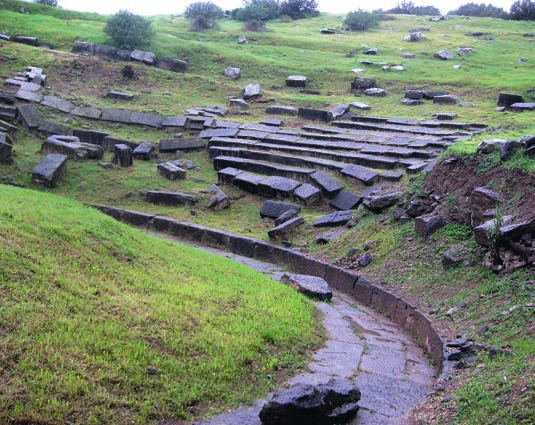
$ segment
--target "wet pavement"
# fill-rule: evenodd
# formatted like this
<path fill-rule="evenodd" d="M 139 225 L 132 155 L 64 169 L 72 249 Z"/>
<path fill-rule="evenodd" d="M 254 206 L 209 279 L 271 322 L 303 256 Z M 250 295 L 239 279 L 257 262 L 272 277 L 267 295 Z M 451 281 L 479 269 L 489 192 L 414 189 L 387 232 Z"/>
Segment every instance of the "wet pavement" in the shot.
<path fill-rule="evenodd" d="M 323 322 L 328 338 L 324 347 L 318 351 L 304 373 L 291 378 L 284 388 L 297 383 L 307 383 L 311 384 L 324 383 L 335 377 L 356 381 L 362 393 L 358 415 L 351 425 L 384 425 L 405 424 L 410 411 L 430 393 L 435 382 L 435 372 L 424 352 L 410 336 L 405 333 L 387 318 L 372 309 L 359 305 L 348 295 L 333 290 L 333 298 L 331 302 L 317 302 L 316 306 L 322 312 Z M 270 398 L 268 394 L 264 400 L 256 400 L 253 406 L 246 406 L 208 419 L 195 422 L 195 425 L 261 425 L 258 415 L 263 405 Z M 285 270 L 279 266 L 239 256 L 225 251 L 198 246 L 197 248 L 217 254 L 246 265 L 278 281 Z M 168 235 L 158 235 L 170 239 Z"/>

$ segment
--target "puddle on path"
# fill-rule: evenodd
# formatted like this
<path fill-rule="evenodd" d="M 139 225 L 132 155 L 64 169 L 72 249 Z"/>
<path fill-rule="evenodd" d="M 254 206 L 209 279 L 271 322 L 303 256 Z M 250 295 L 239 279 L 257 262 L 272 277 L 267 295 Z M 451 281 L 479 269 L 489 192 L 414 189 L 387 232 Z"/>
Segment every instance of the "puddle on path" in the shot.
<path fill-rule="evenodd" d="M 326 382 L 334 376 L 357 381 L 362 394 L 358 416 L 349 425 L 385 425 L 404 424 L 409 413 L 417 404 L 423 401 L 431 390 L 434 383 L 435 372 L 424 352 L 418 346 L 414 340 L 385 317 L 371 309 L 359 305 L 348 295 L 334 291 L 332 301 L 328 303 L 321 302 L 315 303 L 323 314 L 323 324 L 329 337 L 324 347 L 318 351 L 304 373 L 291 378 L 287 386 L 299 383 L 317 384 Z M 195 422 L 195 425 L 261 425 L 258 415 L 265 401 L 270 399 L 270 394 L 264 400 L 258 400 L 251 406 L 245 406 L 236 410 L 201 421 Z M 278 281 L 285 270 L 275 265 L 243 257 L 224 251 L 190 244 L 200 249 L 217 254 L 246 265 Z M 157 235 L 173 240 L 169 235 L 157 234 Z"/>

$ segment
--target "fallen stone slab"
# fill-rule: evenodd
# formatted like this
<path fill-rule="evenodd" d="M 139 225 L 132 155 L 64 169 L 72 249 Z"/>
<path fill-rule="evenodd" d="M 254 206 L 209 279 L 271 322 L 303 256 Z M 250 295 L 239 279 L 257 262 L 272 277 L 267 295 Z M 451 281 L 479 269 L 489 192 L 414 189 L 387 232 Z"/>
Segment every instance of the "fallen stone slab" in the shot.
<path fill-rule="evenodd" d="M 111 162 L 114 164 L 119 164 L 119 166 L 124 168 L 132 166 L 133 162 L 132 149 L 128 146 L 124 144 L 116 144 L 113 149 L 113 154 Z"/>
<path fill-rule="evenodd" d="M 73 132 L 69 126 L 52 121 L 48 120 L 41 123 L 37 130 L 41 133 L 48 135 L 60 135 L 71 136 Z"/>
<path fill-rule="evenodd" d="M 332 115 L 333 119 L 337 119 L 341 118 L 344 114 L 348 113 L 350 109 L 349 105 L 345 104 L 343 104 L 335 107 L 330 110 L 330 112 Z"/>
<path fill-rule="evenodd" d="M 147 140 L 148 141 L 143 141 L 133 150 L 132 154 L 134 159 L 142 160 L 146 160 L 147 161 L 151 159 L 154 154 L 156 147 L 152 142 Z"/>
<path fill-rule="evenodd" d="M 315 227 L 324 227 L 345 226 L 352 218 L 353 213 L 352 209 L 347 211 L 336 211 L 318 218 L 313 225 Z"/>
<path fill-rule="evenodd" d="M 179 73 L 183 73 L 187 72 L 188 68 L 188 62 L 167 56 L 166 56 L 158 60 L 156 67 L 170 71 Z"/>
<path fill-rule="evenodd" d="M 100 119 L 100 118 L 102 114 L 102 110 L 92 107 L 75 107 L 70 113 L 71 115 L 78 116 L 83 118 L 96 120 Z"/>
<path fill-rule="evenodd" d="M 159 148 L 160 152 L 173 152 L 179 150 L 186 150 L 184 151 L 193 150 L 203 150 L 206 146 L 202 138 L 198 137 L 193 138 L 186 138 L 164 139 L 160 140 L 159 144 Z"/>
<path fill-rule="evenodd" d="M 327 282 L 322 278 L 314 276 L 299 274 L 290 274 L 286 273 L 280 278 L 280 282 L 289 286 L 296 290 L 298 292 L 310 298 L 324 301 L 332 299 L 333 294 Z"/>
<path fill-rule="evenodd" d="M 102 141 L 102 148 L 106 151 L 113 152 L 114 148 L 115 145 L 119 144 L 123 144 L 129 146 L 133 151 L 139 144 L 140 143 L 127 140 L 117 138 L 110 136 L 105 136 Z"/>
<path fill-rule="evenodd" d="M 187 123 L 187 117 L 185 116 L 169 116 L 164 118 L 162 122 L 162 127 L 166 128 L 169 127 L 182 131 L 186 129 Z"/>
<path fill-rule="evenodd" d="M 284 223 L 288 221 L 297 217 L 298 215 L 298 211 L 296 210 L 291 209 L 285 212 L 275 219 L 275 226 L 279 226 Z"/>
<path fill-rule="evenodd" d="M 287 77 L 285 82 L 287 87 L 306 87 L 306 86 L 308 79 L 306 76 L 296 75 L 292 76 Z"/>
<path fill-rule="evenodd" d="M 212 184 L 208 189 L 211 195 L 206 204 L 206 208 L 216 211 L 220 211 L 230 207 L 231 203 L 230 199 L 216 184 Z"/>
<path fill-rule="evenodd" d="M 502 106 L 507 108 L 516 103 L 522 103 L 524 102 L 524 98 L 523 96 L 519 94 L 507 93 L 500 93 L 498 96 L 497 102 L 497 106 Z"/>
<path fill-rule="evenodd" d="M 107 93 L 105 97 L 113 99 L 128 101 L 130 101 L 134 99 L 134 94 L 131 94 L 112 90 Z"/>
<path fill-rule="evenodd" d="M 228 101 L 230 107 L 234 109 L 245 110 L 249 109 L 249 104 L 244 99 L 238 98 L 233 98 Z"/>
<path fill-rule="evenodd" d="M 270 198 L 291 198 L 295 189 L 299 187 L 301 183 L 295 180 L 288 178 L 276 176 L 272 176 L 263 180 L 258 183 L 258 193 L 262 196 Z"/>
<path fill-rule="evenodd" d="M 239 130 L 238 128 L 217 128 L 213 129 L 208 129 L 204 130 L 199 133 L 199 138 L 204 139 L 208 139 L 214 137 L 234 137 L 238 134 Z"/>
<path fill-rule="evenodd" d="M 274 118 L 263 118 L 259 123 L 259 124 L 264 125 L 277 127 L 281 127 L 284 123 L 284 121 L 280 119 Z"/>
<path fill-rule="evenodd" d="M 176 165 L 171 162 L 166 162 L 158 164 L 157 169 L 158 173 L 165 178 L 169 180 L 173 180 L 182 179 L 186 178 L 186 170 Z"/>
<path fill-rule="evenodd" d="M 163 117 L 161 115 L 135 112 L 130 113 L 130 123 L 139 125 L 143 125 L 152 127 L 157 128 L 161 127 L 163 121 Z"/>
<path fill-rule="evenodd" d="M 323 235 L 316 238 L 316 243 L 320 245 L 325 245 L 338 240 L 339 239 L 350 230 L 349 229 L 348 227 L 344 227 L 328 232 Z"/>
<path fill-rule="evenodd" d="M 304 217 L 296 217 L 285 222 L 269 230 L 268 233 L 269 239 L 272 241 L 277 241 L 286 240 L 292 232 L 304 223 Z"/>
<path fill-rule="evenodd" d="M 147 52 L 136 49 L 135 49 L 131 52 L 130 56 L 130 60 L 135 61 L 141 62 L 147 65 L 154 65 L 156 62 L 156 58 L 155 54 L 151 52 Z"/>
<path fill-rule="evenodd" d="M 48 188 L 56 188 L 59 181 L 65 173 L 67 169 L 67 155 L 59 154 L 49 154 L 32 170 L 32 182 L 43 185 Z"/>
<path fill-rule="evenodd" d="M 351 91 L 354 92 L 361 92 L 368 89 L 377 87 L 376 86 L 376 79 L 358 76 L 352 81 L 351 86 Z"/>
<path fill-rule="evenodd" d="M 291 116 L 295 116 L 297 115 L 297 111 L 294 107 L 288 106 L 279 106 L 271 105 L 273 106 L 268 106 L 266 109 L 266 113 L 268 114 L 285 115 Z"/>
<path fill-rule="evenodd" d="M 130 124 L 130 117 L 132 112 L 128 110 L 111 108 L 103 109 L 101 119 L 105 121 L 117 122 L 125 124 Z"/>
<path fill-rule="evenodd" d="M 293 195 L 294 199 L 300 204 L 304 205 L 307 207 L 313 205 L 321 200 L 321 190 L 307 183 L 302 185 L 294 190 Z"/>
<path fill-rule="evenodd" d="M 89 143 L 101 146 L 105 137 L 109 136 L 109 133 L 95 130 L 77 129 L 73 129 L 73 136 L 78 137 L 81 142 L 85 143 Z"/>
<path fill-rule="evenodd" d="M 39 41 L 37 37 L 30 36 L 16 35 L 15 35 L 13 39 L 13 42 L 24 44 L 31 46 L 39 46 Z"/>
<path fill-rule="evenodd" d="M 320 189 L 325 197 L 332 198 L 342 190 L 346 187 L 340 182 L 331 176 L 327 173 L 323 171 L 319 171 L 310 175 L 310 177 L 312 184 Z"/>
<path fill-rule="evenodd" d="M 284 202 L 275 201 L 271 200 L 266 200 L 262 205 L 260 211 L 260 216 L 263 218 L 269 217 L 268 218 L 276 219 L 286 212 L 291 210 L 295 211 L 300 212 L 301 208 L 299 205 L 291 204 Z"/>
<path fill-rule="evenodd" d="M 264 425 L 326 425 L 343 424 L 354 418 L 359 409 L 358 402 L 361 397 L 361 393 L 354 382 L 341 379 L 331 379 L 328 383 L 316 385 L 298 384 L 288 389 L 275 393 L 270 401 L 264 405 L 260 413 L 259 417 Z"/>
<path fill-rule="evenodd" d="M 5 85 L 8 87 L 12 87 L 17 88 L 18 86 L 19 91 L 22 90 L 26 92 L 38 92 L 41 88 L 42 87 L 38 84 L 33 83 L 21 80 L 13 79 L 9 79 L 9 78 L 5 80 Z"/>
<path fill-rule="evenodd" d="M 344 211 L 356 209 L 362 202 L 362 197 L 360 196 L 345 190 L 341 190 L 330 202 L 329 205 L 337 210 Z"/>
<path fill-rule="evenodd" d="M 39 93 L 28 91 L 25 90 L 21 88 L 15 95 L 16 99 L 23 100 L 36 103 L 40 103 L 43 99 L 43 95 Z"/>
<path fill-rule="evenodd" d="M 156 191 L 152 190 L 146 192 L 144 197 L 146 201 L 155 204 L 160 204 L 174 206 L 189 204 L 194 204 L 198 202 L 198 198 L 195 196 L 182 193 L 178 192 L 164 191 Z"/>
<path fill-rule="evenodd" d="M 460 102 L 460 100 L 457 96 L 451 95 L 443 95 L 441 96 L 435 96 L 433 99 L 433 104 L 444 104 L 449 105 L 456 104 Z"/>
<path fill-rule="evenodd" d="M 370 211 L 377 213 L 382 213 L 387 209 L 397 204 L 403 195 L 401 192 L 388 193 L 390 194 L 376 195 L 366 196 L 363 201 L 363 206 Z"/>
<path fill-rule="evenodd" d="M 360 182 L 368 186 L 372 185 L 378 181 L 379 174 L 374 171 L 362 166 L 354 164 L 351 164 L 341 170 L 341 174 L 347 177 L 351 178 Z"/>
<path fill-rule="evenodd" d="M 75 105 L 65 100 L 58 97 L 52 96 L 44 96 L 43 100 L 41 101 L 41 105 L 43 105 L 60 111 L 65 113 L 69 113 L 75 109 Z"/>
<path fill-rule="evenodd" d="M 350 102 L 349 105 L 350 109 L 365 110 L 371 110 L 371 106 L 367 104 L 360 102 Z"/>
<path fill-rule="evenodd" d="M 322 110 L 313 108 L 309 108 L 299 107 L 298 110 L 298 117 L 303 119 L 315 121 L 320 121 L 328 123 L 328 122 L 332 121 L 333 117 L 331 112 L 327 110 Z"/>
<path fill-rule="evenodd" d="M 12 157 L 12 150 L 13 148 L 11 144 L 7 143 L 6 144 L 5 138 L 2 138 L 2 140 L 0 140 L 0 162 L 8 162 Z M 4 135 L 4 133 L 0 133 L 0 135 Z"/>
<path fill-rule="evenodd" d="M 525 102 L 523 103 L 515 103 L 513 104 L 509 107 L 512 112 L 518 112 L 531 111 L 535 110 L 535 102 Z"/>
<path fill-rule="evenodd" d="M 18 115 L 23 124 L 26 129 L 33 129 L 37 128 L 41 125 L 42 119 L 40 115 L 33 105 L 29 104 L 21 105 L 17 108 Z"/>

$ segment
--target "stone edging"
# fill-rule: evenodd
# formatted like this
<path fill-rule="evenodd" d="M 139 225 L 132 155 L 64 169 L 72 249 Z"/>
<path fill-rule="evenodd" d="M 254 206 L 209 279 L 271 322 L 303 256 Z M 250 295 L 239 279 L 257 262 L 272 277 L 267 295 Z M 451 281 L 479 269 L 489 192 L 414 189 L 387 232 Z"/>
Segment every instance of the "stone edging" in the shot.
<path fill-rule="evenodd" d="M 119 221 L 132 225 L 150 228 L 159 232 L 167 233 L 182 240 L 191 241 L 211 247 L 231 250 L 233 254 L 287 266 L 294 273 L 304 274 L 321 277 L 333 288 L 348 294 L 362 305 L 376 309 L 410 334 L 420 343 L 432 360 L 440 378 L 445 378 L 452 367 L 445 357 L 445 344 L 426 316 L 415 307 L 396 295 L 371 283 L 362 277 L 340 268 L 311 258 L 297 252 L 262 241 L 191 223 L 184 222 L 168 217 L 102 205 L 86 204 L 87 206 L 95 208 Z"/>

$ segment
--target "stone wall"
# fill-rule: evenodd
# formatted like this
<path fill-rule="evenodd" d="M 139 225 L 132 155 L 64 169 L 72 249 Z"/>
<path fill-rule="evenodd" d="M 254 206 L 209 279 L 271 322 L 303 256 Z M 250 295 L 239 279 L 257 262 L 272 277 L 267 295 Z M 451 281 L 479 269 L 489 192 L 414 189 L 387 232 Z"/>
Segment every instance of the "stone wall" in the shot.
<path fill-rule="evenodd" d="M 310 275 L 320 277 L 327 281 L 330 287 L 351 295 L 357 301 L 363 305 L 372 307 L 386 316 L 414 337 L 423 347 L 433 361 L 438 373 L 446 374 L 451 367 L 445 359 L 444 342 L 427 317 L 415 307 L 401 298 L 355 274 L 330 264 L 319 261 L 289 249 L 270 244 L 270 243 L 191 223 L 181 222 L 172 218 L 100 205 L 89 205 L 119 221 L 132 225 L 145 227 L 160 232 L 167 233 L 180 239 L 219 249 L 227 249 L 238 255 L 286 266 L 294 273 Z"/>

